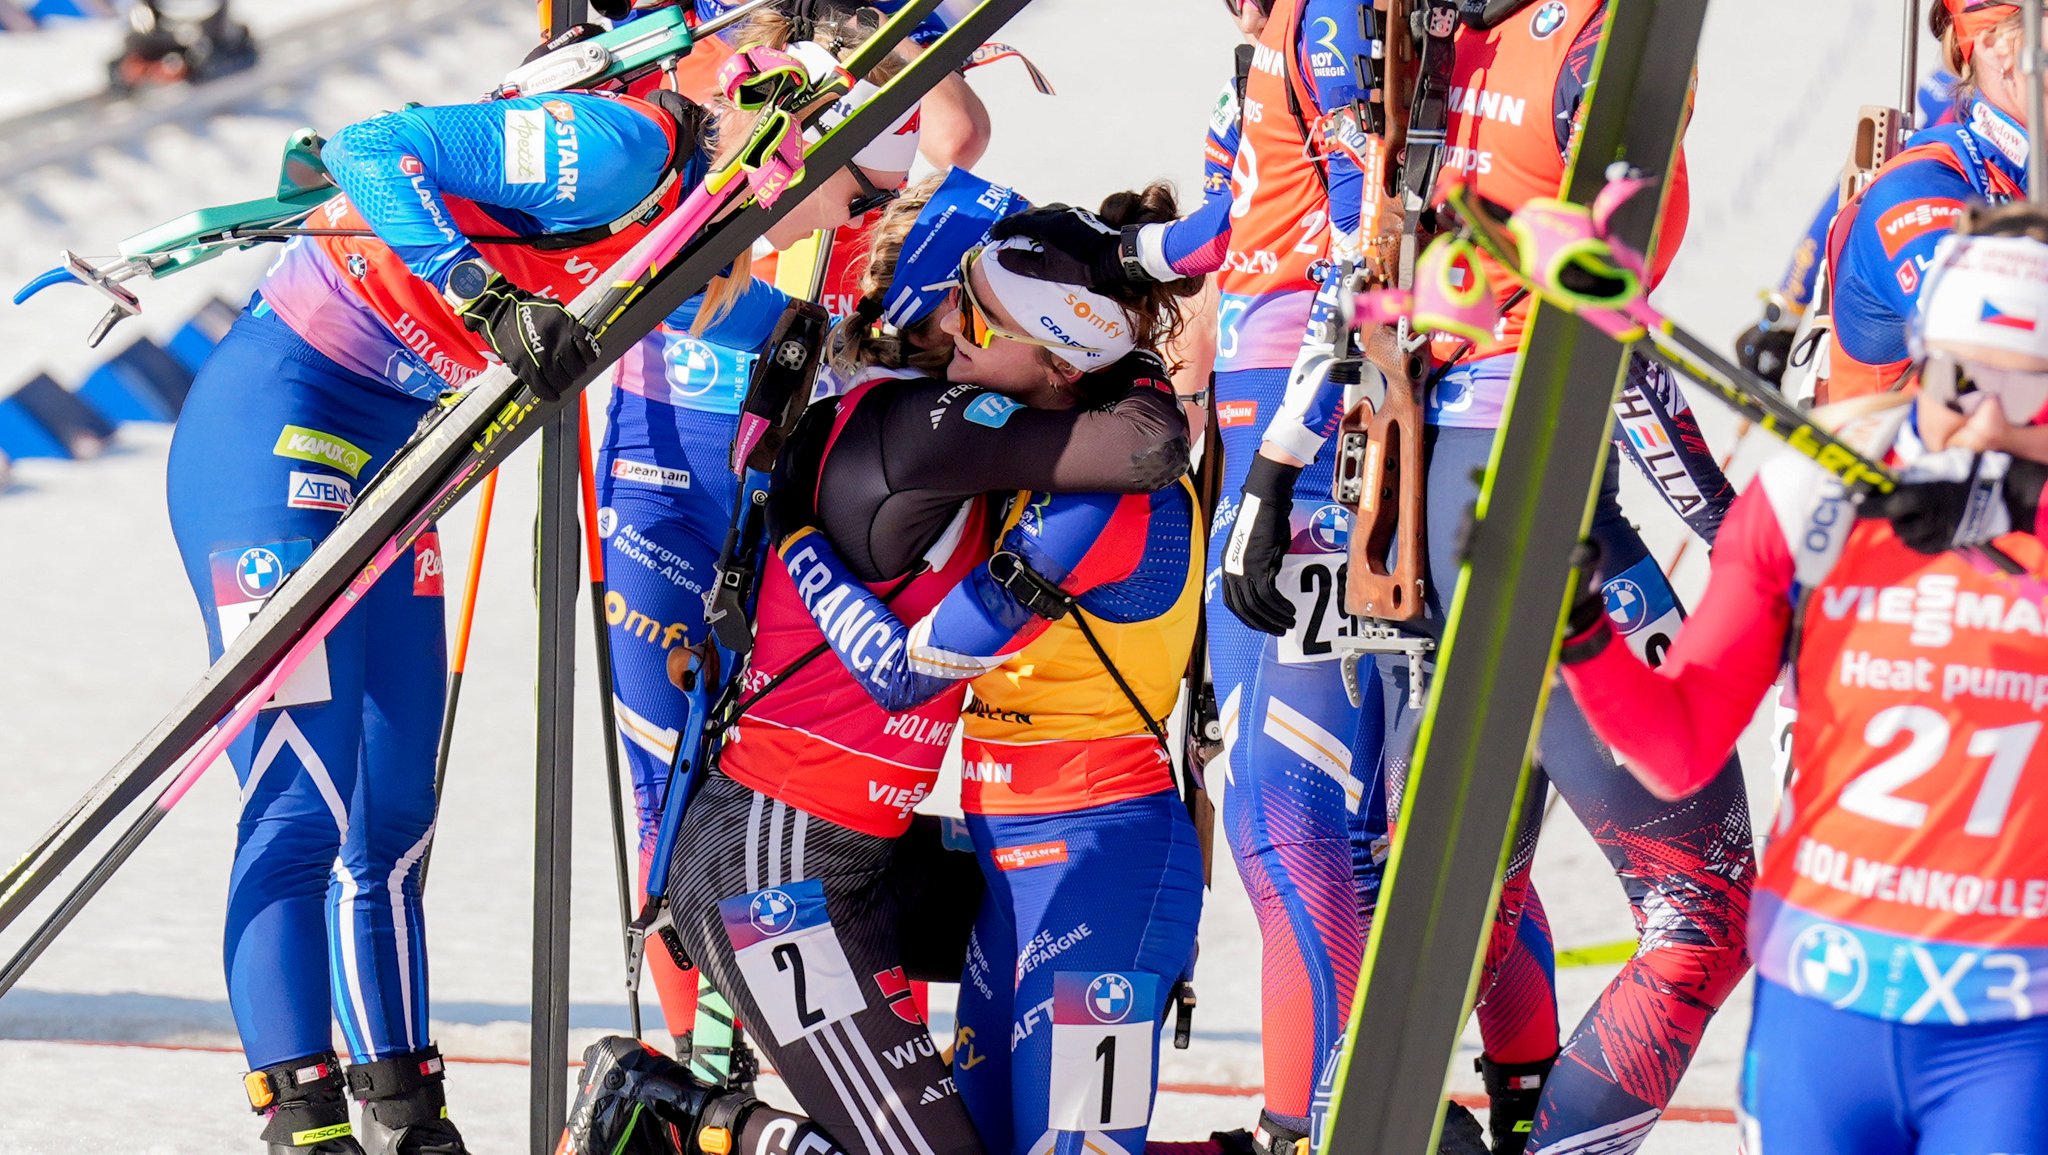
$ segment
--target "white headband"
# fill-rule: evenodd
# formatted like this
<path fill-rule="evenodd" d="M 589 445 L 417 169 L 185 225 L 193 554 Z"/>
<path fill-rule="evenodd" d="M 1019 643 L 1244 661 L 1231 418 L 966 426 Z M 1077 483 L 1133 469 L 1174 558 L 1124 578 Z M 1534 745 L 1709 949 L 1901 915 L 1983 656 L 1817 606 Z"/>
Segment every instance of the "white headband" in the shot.
<path fill-rule="evenodd" d="M 920 133 L 919 104 L 911 107 L 853 156 L 853 163 L 872 172 L 909 172 L 916 158 Z M 846 119 L 880 90 L 866 79 L 860 79 L 822 115 L 809 136 L 813 139 Z M 829 50 L 814 42 L 800 41 L 789 45 L 787 52 L 802 64 L 814 83 L 840 70 L 840 63 Z"/>
<path fill-rule="evenodd" d="M 1912 327 L 1912 353 L 1923 357 L 1930 346 L 1954 344 L 2001 350 L 2048 360 L 2048 244 L 2024 237 L 1983 237 L 1952 234 L 1939 242 Z"/>
<path fill-rule="evenodd" d="M 1061 347 L 1048 350 L 1071 366 L 1084 372 L 1107 366 L 1136 347 L 1134 328 L 1122 305 L 1084 287 L 1026 277 L 1005 268 L 997 257 L 1004 250 L 1035 248 L 1031 241 L 1015 236 L 986 247 L 977 263 L 988 283 L 990 294 L 1016 321 L 1022 332 L 1061 343 Z"/>

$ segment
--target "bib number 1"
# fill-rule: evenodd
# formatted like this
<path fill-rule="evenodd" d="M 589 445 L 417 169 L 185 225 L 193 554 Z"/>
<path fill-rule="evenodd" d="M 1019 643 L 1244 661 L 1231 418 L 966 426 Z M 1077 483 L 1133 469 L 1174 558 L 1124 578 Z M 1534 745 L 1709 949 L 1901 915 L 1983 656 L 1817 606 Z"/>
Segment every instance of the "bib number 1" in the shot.
<path fill-rule="evenodd" d="M 1059 972 L 1054 975 L 1054 997 L 1047 1127 L 1059 1131 L 1115 1131 L 1148 1125 L 1153 1088 L 1154 1045 L 1158 1034 L 1158 976 L 1140 972 Z"/>

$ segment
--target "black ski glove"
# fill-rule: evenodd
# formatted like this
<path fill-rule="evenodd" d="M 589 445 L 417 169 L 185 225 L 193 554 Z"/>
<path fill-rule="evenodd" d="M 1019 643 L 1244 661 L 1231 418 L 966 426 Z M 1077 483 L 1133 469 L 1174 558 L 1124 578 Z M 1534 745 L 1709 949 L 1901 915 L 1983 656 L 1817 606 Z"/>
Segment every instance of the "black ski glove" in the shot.
<path fill-rule="evenodd" d="M 1745 369 L 1775 386 L 1781 384 L 1787 367 L 1795 335 L 1794 330 L 1775 328 L 1763 321 L 1739 334 L 1736 343 L 1739 362 Z"/>
<path fill-rule="evenodd" d="M 1597 542 L 1587 537 L 1581 540 L 1574 552 L 1572 561 L 1579 578 L 1579 591 L 1568 614 L 1559 655 L 1560 664 L 1568 665 L 1588 660 L 1600 654 L 1615 637 L 1600 574 L 1603 551 Z"/>
<path fill-rule="evenodd" d="M 528 292 L 495 275 L 481 294 L 456 309 L 465 326 L 480 335 L 526 388 L 545 401 L 558 401 L 597 360 L 600 351 L 596 341 L 563 303 Z"/>
<path fill-rule="evenodd" d="M 1239 509 L 1223 558 L 1223 595 L 1227 606 L 1239 619 L 1252 628 L 1278 637 L 1294 625 L 1295 609 L 1278 588 L 1278 573 L 1292 540 L 1291 516 L 1293 487 L 1302 469 L 1256 456 L 1241 490 Z"/>
<path fill-rule="evenodd" d="M 1866 514 L 1888 518 L 1901 541 L 1919 553 L 1934 555 L 1953 549 L 1983 545 L 2010 531 L 2035 532 L 2044 484 L 2048 484 L 2048 465 L 1993 452 L 1980 454 L 1958 447 L 1922 457 L 1905 470 L 1895 491 L 1866 504 Z"/>
<path fill-rule="evenodd" d="M 1037 250 L 1005 249 L 996 255 L 1005 268 L 1020 275 L 1046 281 L 1083 285 L 1097 289 L 1126 285 L 1144 285 L 1154 282 L 1136 258 L 1136 226 L 1119 233 L 1086 209 L 1055 203 L 1004 218 L 989 231 L 992 242 L 1020 236 L 1036 245 Z"/>

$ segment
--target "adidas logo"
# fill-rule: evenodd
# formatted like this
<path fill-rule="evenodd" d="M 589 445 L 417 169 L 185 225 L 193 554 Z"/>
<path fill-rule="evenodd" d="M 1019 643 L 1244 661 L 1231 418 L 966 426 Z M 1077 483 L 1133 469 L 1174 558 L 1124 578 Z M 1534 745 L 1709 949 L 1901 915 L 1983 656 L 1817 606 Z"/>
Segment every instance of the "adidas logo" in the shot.
<path fill-rule="evenodd" d="M 935 409 L 930 411 L 930 416 L 932 428 L 936 429 L 940 424 L 947 410 L 942 409 Z"/>
<path fill-rule="evenodd" d="M 926 1087 L 920 1100 L 920 1105 L 928 1105 L 948 1097 L 956 1093 L 956 1089 L 953 1078 L 949 1076 L 941 1079 L 938 1083 Z"/>

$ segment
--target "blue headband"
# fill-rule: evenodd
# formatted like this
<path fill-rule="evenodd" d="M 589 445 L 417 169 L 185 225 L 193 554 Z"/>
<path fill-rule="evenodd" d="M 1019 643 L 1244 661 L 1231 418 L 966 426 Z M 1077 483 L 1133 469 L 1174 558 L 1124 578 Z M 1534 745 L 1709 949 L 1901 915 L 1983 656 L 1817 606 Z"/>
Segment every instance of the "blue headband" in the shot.
<path fill-rule="evenodd" d="M 952 169 L 913 224 L 911 240 L 897 260 L 884 302 L 883 322 L 900 329 L 930 317 L 954 282 L 961 259 L 970 250 L 987 242 L 990 228 L 1001 218 L 1029 208 L 1031 204 L 1012 189 L 994 184 L 962 168 Z"/>

